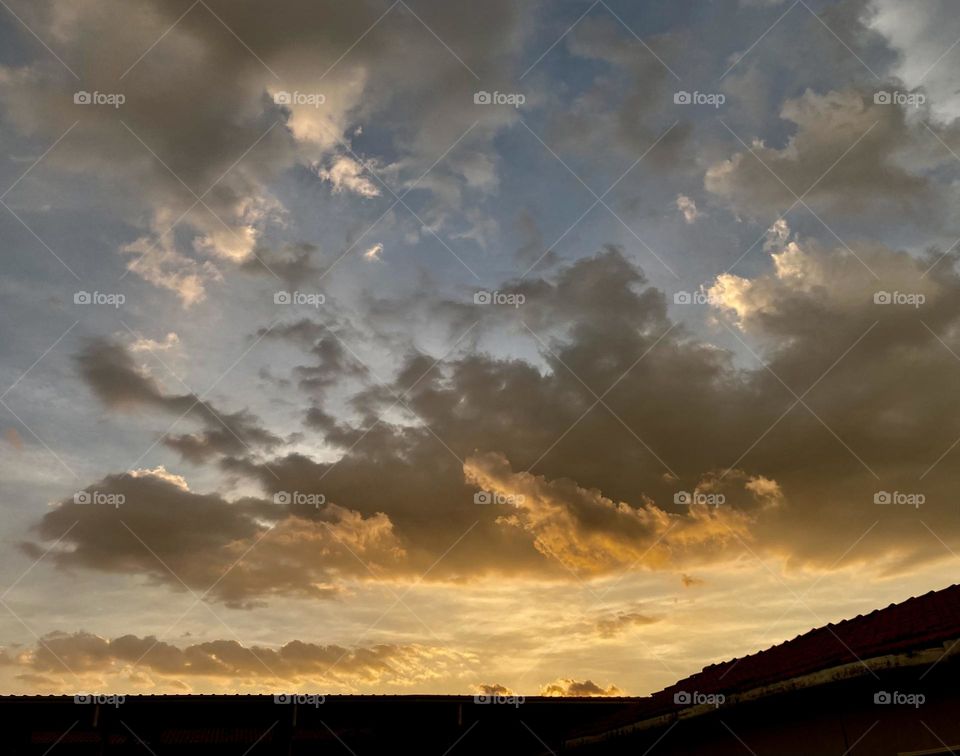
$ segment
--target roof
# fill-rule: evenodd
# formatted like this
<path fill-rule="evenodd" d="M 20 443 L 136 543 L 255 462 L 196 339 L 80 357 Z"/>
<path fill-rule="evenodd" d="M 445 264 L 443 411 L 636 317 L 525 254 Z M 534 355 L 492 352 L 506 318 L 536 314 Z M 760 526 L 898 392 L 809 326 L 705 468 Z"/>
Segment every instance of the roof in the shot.
<path fill-rule="evenodd" d="M 726 693 L 748 690 L 866 659 L 911 651 L 940 644 L 944 641 L 960 638 L 960 585 L 953 585 L 947 588 L 929 593 L 837 623 L 831 623 L 754 654 L 705 667 L 702 671 L 678 682 L 656 695 L 669 694 L 679 690 Z"/>
<path fill-rule="evenodd" d="M 806 676 L 846 666 L 866 670 L 860 663 L 867 660 L 941 648 L 947 643 L 960 639 L 960 585 L 953 585 L 866 614 L 811 630 L 792 639 L 753 654 L 712 665 L 644 699 L 638 699 L 632 704 L 587 728 L 580 729 L 576 734 L 600 733 L 674 714 L 687 705 L 675 703 L 675 693 L 722 694 L 728 698 L 734 694 L 757 691 Z"/>

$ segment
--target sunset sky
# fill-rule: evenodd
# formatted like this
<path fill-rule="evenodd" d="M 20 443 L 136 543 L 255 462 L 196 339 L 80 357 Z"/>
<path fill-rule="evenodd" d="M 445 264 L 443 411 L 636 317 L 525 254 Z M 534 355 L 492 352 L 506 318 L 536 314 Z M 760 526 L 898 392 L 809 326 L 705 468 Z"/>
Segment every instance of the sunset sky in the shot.
<path fill-rule="evenodd" d="M 951 0 L 647 0 L 458 0 L 140 0 L 0 0 L 0 507 L 0 692 L 241 692 L 649 694 L 713 662 L 756 651 L 812 628 L 954 583 L 960 557 L 960 254 L 960 16 Z"/>

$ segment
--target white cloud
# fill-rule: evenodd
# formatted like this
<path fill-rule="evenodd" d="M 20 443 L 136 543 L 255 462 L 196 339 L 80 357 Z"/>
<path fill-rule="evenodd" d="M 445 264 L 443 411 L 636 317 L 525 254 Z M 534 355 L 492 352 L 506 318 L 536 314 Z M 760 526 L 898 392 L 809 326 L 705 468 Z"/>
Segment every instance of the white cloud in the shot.
<path fill-rule="evenodd" d="M 375 197 L 380 196 L 381 192 L 378 186 L 371 180 L 364 175 L 364 168 L 360 163 L 345 155 L 341 155 L 334 159 L 329 167 L 316 166 L 315 169 L 318 176 L 332 185 L 334 193 L 351 192 L 363 197 Z"/>
<path fill-rule="evenodd" d="M 162 341 L 156 340 L 141 336 L 130 344 L 130 349 L 135 352 L 146 351 L 167 351 L 179 345 L 180 341 L 179 336 L 174 332 L 168 332 Z"/>
<path fill-rule="evenodd" d="M 779 218 L 766 232 L 766 238 L 764 242 L 763 249 L 766 251 L 774 250 L 783 248 L 790 236 L 790 229 L 787 221 L 783 218 Z"/>
<path fill-rule="evenodd" d="M 385 246 L 382 243 L 378 242 L 364 252 L 363 256 L 366 260 L 373 261 L 381 260 L 380 256 Z"/>
<path fill-rule="evenodd" d="M 168 472 L 163 464 L 151 469 L 142 468 L 131 471 L 130 476 L 133 478 L 143 478 L 147 477 L 156 478 L 171 484 L 184 491 L 190 491 L 189 485 L 183 476 L 173 473 Z"/>
<path fill-rule="evenodd" d="M 898 2 L 894 0 L 873 0 L 866 20 L 869 26 L 883 35 L 898 55 L 892 71 L 910 89 L 921 86 L 930 94 L 930 111 L 943 120 L 952 120 L 960 116 L 960 101 L 956 81 L 956 72 L 960 54 L 955 44 L 960 34 L 960 17 L 957 13 L 956 3 L 951 0 L 930 0 L 919 4 Z"/>
<path fill-rule="evenodd" d="M 158 287 L 172 291 L 179 297 L 185 308 L 202 301 L 205 297 L 208 284 L 223 279 L 220 272 L 210 260 L 201 263 L 185 255 L 179 250 L 173 234 L 168 231 L 172 224 L 172 212 L 161 210 L 156 213 L 151 226 L 151 232 L 121 247 L 120 252 L 132 256 L 126 266 L 129 271 Z"/>
<path fill-rule="evenodd" d="M 682 194 L 678 194 L 676 200 L 676 205 L 679 211 L 683 214 L 686 224 L 693 224 L 699 218 L 701 214 L 698 210 L 695 201 L 691 198 Z"/>

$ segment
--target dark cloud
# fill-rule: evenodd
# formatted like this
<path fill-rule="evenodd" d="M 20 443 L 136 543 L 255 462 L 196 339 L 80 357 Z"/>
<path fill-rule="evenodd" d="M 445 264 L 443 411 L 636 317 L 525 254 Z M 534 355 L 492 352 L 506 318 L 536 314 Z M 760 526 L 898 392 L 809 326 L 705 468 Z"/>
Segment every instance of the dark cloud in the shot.
<path fill-rule="evenodd" d="M 732 137 L 736 152 L 728 159 L 709 166 L 705 178 L 705 188 L 729 205 L 737 214 L 767 222 L 794 205 L 799 196 L 817 212 L 842 212 L 846 218 L 859 213 L 881 218 L 884 213 L 894 213 L 921 221 L 944 215 L 943 188 L 928 174 L 940 163 L 952 158 L 923 125 L 927 113 L 920 111 L 919 119 L 909 116 L 907 109 L 896 104 L 874 104 L 874 90 L 847 89 L 820 94 L 811 90 L 784 103 L 779 116 L 794 125 L 794 131 L 782 148 L 768 146 L 753 133 L 739 133 Z M 877 89 L 897 90 L 896 83 L 878 83 Z"/>
<path fill-rule="evenodd" d="M 659 618 L 638 612 L 621 612 L 612 617 L 598 620 L 597 625 L 597 630 L 599 635 L 604 638 L 612 638 L 624 633 L 635 627 L 653 624 L 659 621 Z"/>
<path fill-rule="evenodd" d="M 789 240 L 789 231 L 772 250 L 773 271 L 751 279 L 722 275 L 710 291 L 718 320 L 740 357 L 694 339 L 667 317 L 665 298 L 613 248 L 569 266 L 550 278 L 521 283 L 529 301 L 515 313 L 543 364 L 475 352 L 436 364 L 424 354 L 406 356 L 387 387 L 362 387 L 353 403 L 364 410 L 356 425 L 316 402 L 304 411 L 305 424 L 341 453 L 336 460 L 321 462 L 297 452 L 263 462 L 241 451 L 221 462 L 228 472 L 256 479 L 267 493 L 293 491 L 325 497 L 327 506 L 245 514 L 253 504 L 199 496 L 156 481 L 114 475 L 96 485 L 108 490 L 119 485 L 145 516 L 156 517 L 154 494 L 182 502 L 162 507 L 163 521 L 142 525 L 174 536 L 185 529 L 214 540 L 207 548 L 174 549 L 166 557 L 212 581 L 236 556 L 226 546 L 252 542 L 265 516 L 284 525 L 297 545 L 326 534 L 322 524 L 332 516 L 383 555 L 383 570 L 414 575 L 446 554 L 429 578 L 461 579 L 493 573 L 567 578 L 571 570 L 586 577 L 637 568 L 687 570 L 725 562 L 750 548 L 807 564 L 827 566 L 877 520 L 870 537 L 849 559 L 864 560 L 885 554 L 891 570 L 938 557 L 912 508 L 873 504 L 878 490 L 924 492 L 923 521 L 947 534 L 954 530 L 946 504 L 954 478 L 948 462 L 925 472 L 957 440 L 950 390 L 960 366 L 949 350 L 960 315 L 960 279 L 943 263 L 922 276 L 929 262 L 877 246 L 857 248 L 888 290 L 924 294 L 923 308 L 874 304 L 875 282 L 847 252 Z M 309 551 L 291 547 L 276 570 L 271 554 L 272 534 L 224 586 L 243 596 L 299 591 L 334 580 L 330 569 L 342 570 L 333 542 Z M 115 404 L 186 405 L 190 398 L 165 396 L 115 347 L 100 345 L 80 358 L 87 380 Z M 65 539 L 75 550 L 60 561 L 129 570 L 134 541 L 121 548 L 99 515 L 66 502 L 46 516 L 42 536 L 54 539 L 76 518 L 97 518 Z M 329 382 L 349 375 L 319 324 L 301 321 L 280 333 L 330 364 Z M 195 502 L 208 502 L 225 527 L 197 527 Z M 139 554 L 138 569 L 158 574 L 147 553 Z M 804 408 L 795 399 L 813 385 Z"/>
<path fill-rule="evenodd" d="M 551 278 L 516 285 L 528 298 L 521 309 L 497 316 L 499 324 L 511 317 L 542 357 L 543 368 L 523 360 L 474 354 L 442 361 L 406 397 L 412 426 L 374 420 L 351 433 L 316 411 L 310 416 L 329 441 L 347 449 L 336 464 L 316 464 L 301 456 L 274 461 L 272 468 L 305 486 L 316 480 L 342 504 L 368 515 L 382 508 L 381 490 L 391 491 L 389 515 L 399 531 L 436 553 L 479 518 L 471 537 L 500 563 L 525 571 L 531 567 L 530 537 L 550 560 L 580 553 L 582 537 L 611 517 L 610 538 L 597 552 L 610 560 L 620 546 L 642 549 L 643 540 L 627 526 L 648 505 L 679 525 L 692 525 L 691 512 L 673 499 L 680 492 L 723 495 L 725 503 L 712 517 L 739 516 L 750 522 L 747 536 L 736 528 L 737 519 L 703 521 L 713 546 L 688 550 L 682 560 L 723 559 L 747 542 L 810 563 L 830 563 L 879 517 L 870 545 L 850 558 L 895 552 L 908 561 L 939 558 L 916 521 L 904 534 L 905 509 L 874 506 L 873 494 L 882 490 L 927 490 L 928 516 L 950 532 L 944 502 L 950 485 L 948 466 L 919 478 L 955 440 L 948 390 L 958 362 L 924 325 L 950 345 L 957 318 L 957 277 L 944 261 L 923 278 L 930 262 L 877 246 L 857 245 L 857 254 L 881 276 L 879 285 L 847 251 L 789 242 L 773 254 L 774 272 L 751 279 L 721 277 L 712 292 L 718 303 L 716 330 L 740 356 L 695 340 L 667 317 L 665 299 L 613 249 L 563 269 Z M 475 487 L 498 486 L 503 493 L 523 491 L 532 497 L 523 505 L 496 508 L 496 526 L 470 505 L 464 470 Z M 923 309 L 874 304 L 874 293 L 882 290 L 925 293 Z M 430 363 L 420 357 L 403 364 L 391 389 L 399 396 Z M 390 391 L 367 394 L 369 408 L 384 411 L 396 401 Z M 449 557 L 448 569 L 467 569 L 470 547 Z M 800 394 L 824 376 L 802 407 L 784 384 Z M 749 343 L 770 368 L 762 367 L 743 345 Z M 503 541 L 503 532 L 513 529 L 525 538 Z M 845 501 L 842 519 L 825 515 Z M 911 365 L 911 381 L 902 382 L 903 364 Z M 452 308 L 468 320 L 468 304 Z M 675 545 L 670 558 L 685 552 Z"/>
<path fill-rule="evenodd" d="M 344 346 L 343 336 L 339 336 L 325 324 L 312 320 L 302 319 L 293 323 L 283 324 L 270 330 L 268 337 L 272 339 L 282 339 L 307 347 L 310 353 L 317 360 L 314 364 L 297 366 L 293 371 L 302 390 L 321 396 L 323 390 L 340 381 L 351 377 L 361 379 L 368 375 L 368 368 Z"/>
<path fill-rule="evenodd" d="M 50 557 L 59 567 L 142 574 L 175 590 L 192 590 L 198 597 L 222 601 L 232 606 L 252 606 L 256 599 L 276 594 L 289 594 L 331 599 L 339 594 L 338 578 L 369 575 L 368 569 L 393 570 L 405 557 L 388 518 L 381 514 L 366 518 L 320 499 L 304 505 L 292 492 L 278 503 L 250 498 L 228 501 L 216 494 L 196 494 L 187 489 L 183 480 L 160 469 L 109 476 L 84 489 L 84 495 L 63 500 L 43 517 L 35 530 L 42 541 L 64 537 Z M 37 544 L 27 542 L 23 547 L 35 558 L 42 552 Z"/>
<path fill-rule="evenodd" d="M 315 263 L 323 256 L 314 244 L 301 243 L 278 250 L 262 248 L 257 248 L 257 257 L 252 257 L 241 263 L 241 268 L 249 273 L 262 276 L 274 276 L 284 283 L 289 290 L 295 290 L 302 285 L 319 282 L 324 269 Z"/>
<path fill-rule="evenodd" d="M 143 371 L 123 345 L 100 338 L 91 342 L 76 358 L 81 375 L 100 400 L 109 407 L 119 409 L 140 407 L 157 410 L 179 418 L 189 418 L 200 423 L 205 429 L 196 433 L 177 435 L 164 434 L 163 442 L 180 453 L 186 459 L 198 463 L 220 454 L 238 454 L 258 448 L 268 450 L 282 444 L 282 439 L 262 427 L 258 418 L 245 410 L 224 413 L 193 393 L 179 394 L 166 394 L 154 379 Z"/>

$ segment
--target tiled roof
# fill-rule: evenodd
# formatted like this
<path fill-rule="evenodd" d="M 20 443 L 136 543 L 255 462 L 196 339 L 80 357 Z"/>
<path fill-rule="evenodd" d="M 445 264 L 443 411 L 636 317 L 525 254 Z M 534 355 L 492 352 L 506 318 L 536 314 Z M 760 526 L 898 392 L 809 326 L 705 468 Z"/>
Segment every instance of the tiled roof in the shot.
<path fill-rule="evenodd" d="M 584 735 L 605 732 L 667 714 L 676 713 L 680 707 L 673 701 L 676 692 L 719 693 L 727 695 L 751 690 L 867 659 L 933 648 L 960 638 L 960 584 L 923 595 L 837 623 L 831 623 L 754 654 L 712 665 L 646 698 L 636 699 L 619 711 L 571 734 Z"/>
<path fill-rule="evenodd" d="M 674 684 L 657 695 L 670 694 L 677 690 L 695 690 L 699 692 L 737 692 L 759 687 L 861 660 L 935 646 L 945 641 L 960 638 L 960 584 L 938 591 L 932 591 L 924 595 L 837 623 L 830 623 L 755 654 L 708 666 L 700 672 Z"/>

